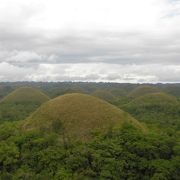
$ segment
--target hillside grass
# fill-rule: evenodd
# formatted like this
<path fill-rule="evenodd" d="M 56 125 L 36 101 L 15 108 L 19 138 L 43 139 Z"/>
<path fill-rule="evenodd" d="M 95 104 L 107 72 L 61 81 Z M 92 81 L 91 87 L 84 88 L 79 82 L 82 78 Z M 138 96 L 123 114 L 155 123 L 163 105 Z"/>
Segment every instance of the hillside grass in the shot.
<path fill-rule="evenodd" d="M 45 94 L 39 90 L 34 88 L 26 87 L 23 87 L 19 88 L 15 90 L 11 93 L 5 97 L 0 101 L 0 103 L 16 103 L 27 102 L 31 102 L 36 103 L 34 102 L 41 103 L 42 103 L 49 100 L 50 98 Z"/>
<path fill-rule="evenodd" d="M 31 129 L 36 128 L 41 129 L 46 132 L 50 131 L 59 131 L 59 133 L 64 133 L 68 136 L 80 137 L 82 139 L 87 139 L 90 135 L 92 131 L 100 130 L 109 129 L 115 126 L 118 127 L 122 126 L 125 123 L 129 123 L 136 127 L 140 129 L 144 128 L 138 121 L 133 118 L 127 113 L 121 110 L 105 101 L 95 97 L 84 94 L 75 93 L 71 94 L 60 96 L 45 103 L 35 112 L 28 118 L 27 118 L 23 127 L 25 129 Z"/>
<path fill-rule="evenodd" d="M 117 99 L 110 91 L 106 90 L 98 90 L 94 91 L 91 95 L 92 95 L 99 98 L 111 103 L 115 102 Z"/>
<path fill-rule="evenodd" d="M 120 106 L 123 109 L 128 112 L 134 117 L 139 120 L 142 121 L 150 123 L 159 123 L 162 125 L 166 125 L 168 124 L 173 126 L 174 125 L 178 127 L 176 128 L 180 128 L 180 104 L 177 99 L 173 96 L 163 93 L 151 93 L 153 94 L 149 94 L 136 98 L 130 102 L 124 105 Z"/>
<path fill-rule="evenodd" d="M 0 101 L 0 120 L 1 122 L 6 121 L 21 120 L 27 117 L 33 112 L 43 103 L 49 100 L 49 97 L 40 91 L 36 89 L 27 87 L 24 87 L 17 89 L 5 97 Z"/>
<path fill-rule="evenodd" d="M 135 98 L 146 95 L 147 94 L 156 93 L 161 92 L 161 90 L 155 87 L 151 86 L 146 86 L 148 85 L 144 86 L 146 85 L 143 85 L 139 86 L 131 91 L 128 95 L 129 97 L 134 98 Z"/>

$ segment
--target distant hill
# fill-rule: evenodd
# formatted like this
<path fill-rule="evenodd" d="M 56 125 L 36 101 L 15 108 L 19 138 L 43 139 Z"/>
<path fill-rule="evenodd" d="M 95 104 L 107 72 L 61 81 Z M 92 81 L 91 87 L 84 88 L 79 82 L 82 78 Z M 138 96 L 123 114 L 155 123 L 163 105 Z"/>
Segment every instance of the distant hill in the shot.
<path fill-rule="evenodd" d="M 123 109 L 128 112 L 132 115 L 137 119 L 141 121 L 150 122 L 154 122 L 162 124 L 169 124 L 171 125 L 176 124 L 180 124 L 177 122 L 180 122 L 180 105 L 177 99 L 173 96 L 160 92 L 162 93 L 155 93 L 147 94 L 143 96 L 138 97 L 134 99 L 130 102 L 120 107 Z"/>
<path fill-rule="evenodd" d="M 82 139 L 86 139 L 90 137 L 90 133 L 95 130 L 104 130 L 116 126 L 120 126 L 125 123 L 129 123 L 138 128 L 144 128 L 139 122 L 123 111 L 105 101 L 95 97 L 84 94 L 74 93 L 72 94 L 67 94 L 56 98 L 51 100 L 44 104 L 35 112 L 28 118 L 26 120 L 24 125 L 24 129 L 30 129 L 37 128 L 47 132 L 49 131 L 53 131 L 66 134 L 68 136 L 79 137 Z"/>
<path fill-rule="evenodd" d="M 0 101 L 0 103 L 18 103 L 29 102 L 38 103 L 42 103 L 50 99 L 49 98 L 49 97 L 43 93 L 39 90 L 34 88 L 28 87 L 23 87 L 19 88 L 15 90 L 11 93 L 5 97 Z"/>
<path fill-rule="evenodd" d="M 142 96 L 148 94 L 154 93 L 161 92 L 161 90 L 157 88 L 152 86 L 143 85 L 139 86 L 133 90 L 127 95 L 132 98 L 136 98 L 140 96 Z"/>
<path fill-rule="evenodd" d="M 43 93 L 39 90 L 34 88 L 26 87 L 22 87 L 15 90 L 11 93 L 5 97 L 0 101 L 0 121 L 11 120 L 18 120 L 26 118 L 27 116 L 43 103 L 49 100 L 49 97 Z"/>
<path fill-rule="evenodd" d="M 111 88 L 110 91 L 112 94 L 113 95 L 118 98 L 119 97 L 126 96 L 128 93 L 126 89 L 120 88 Z"/>
<path fill-rule="evenodd" d="M 106 90 L 97 90 L 93 92 L 92 95 L 99 98 L 111 103 L 117 100 L 116 98 L 110 91 Z"/>
<path fill-rule="evenodd" d="M 7 95 L 14 90 L 13 89 L 13 88 L 8 86 L 2 85 L 0 83 L 0 101 Z"/>

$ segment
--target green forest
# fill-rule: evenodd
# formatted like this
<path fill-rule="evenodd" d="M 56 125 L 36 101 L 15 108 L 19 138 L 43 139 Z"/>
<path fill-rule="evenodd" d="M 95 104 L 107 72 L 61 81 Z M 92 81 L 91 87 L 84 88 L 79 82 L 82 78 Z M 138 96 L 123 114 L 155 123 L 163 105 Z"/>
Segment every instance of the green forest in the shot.
<path fill-rule="evenodd" d="M 0 180 L 72 180 L 95 180 L 160 180 L 178 180 L 180 176 L 180 84 L 132 84 L 102 83 L 64 82 L 60 83 L 26 82 L 0 83 Z"/>

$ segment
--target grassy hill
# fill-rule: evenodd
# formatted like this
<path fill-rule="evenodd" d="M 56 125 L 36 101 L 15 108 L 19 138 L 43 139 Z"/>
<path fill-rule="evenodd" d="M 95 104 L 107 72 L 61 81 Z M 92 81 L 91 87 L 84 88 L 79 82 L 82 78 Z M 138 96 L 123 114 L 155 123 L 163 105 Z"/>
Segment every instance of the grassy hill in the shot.
<path fill-rule="evenodd" d="M 128 112 L 132 115 L 138 120 L 147 122 L 164 124 L 165 125 L 169 124 L 170 125 L 178 125 L 180 121 L 180 105 L 177 99 L 173 96 L 169 95 L 165 93 L 153 93 L 151 94 L 147 94 L 143 96 L 138 97 L 133 100 L 125 105 L 121 106 L 121 108 Z"/>
<path fill-rule="evenodd" d="M 0 101 L 0 121 L 11 120 L 20 120 L 25 118 L 30 115 L 31 112 L 35 111 L 37 107 L 38 107 L 43 103 L 49 100 L 49 97 L 40 91 L 36 89 L 28 87 L 23 87 L 17 89 L 5 97 Z"/>
<path fill-rule="evenodd" d="M 68 94 L 60 96 L 45 103 L 35 112 L 28 118 L 26 120 L 24 125 L 24 129 L 31 129 L 36 128 L 51 132 L 52 131 L 65 134 L 69 136 L 80 137 L 81 139 L 85 139 L 89 137 L 91 132 L 95 130 L 102 130 L 111 128 L 115 126 L 120 126 L 125 123 L 129 123 L 138 128 L 144 128 L 139 122 L 123 111 L 112 105 L 107 102 L 95 97 L 84 94 L 74 93 L 72 94 Z"/>
<path fill-rule="evenodd" d="M 38 103 L 42 103 L 50 99 L 49 98 L 49 97 L 43 93 L 39 90 L 34 88 L 28 87 L 23 87 L 19 88 L 14 91 L 1 100 L 0 103 L 12 103 L 10 102 L 16 103 L 31 102 Z"/>
<path fill-rule="evenodd" d="M 161 92 L 161 90 L 155 87 L 151 86 L 148 86 L 142 85 L 140 86 L 139 86 L 130 92 L 128 96 L 132 98 L 136 98 L 140 96 L 142 96 L 148 94 L 154 93 Z"/>
<path fill-rule="evenodd" d="M 117 99 L 116 98 L 110 91 L 106 90 L 97 90 L 93 92 L 92 95 L 99 98 L 111 103 L 116 101 Z"/>

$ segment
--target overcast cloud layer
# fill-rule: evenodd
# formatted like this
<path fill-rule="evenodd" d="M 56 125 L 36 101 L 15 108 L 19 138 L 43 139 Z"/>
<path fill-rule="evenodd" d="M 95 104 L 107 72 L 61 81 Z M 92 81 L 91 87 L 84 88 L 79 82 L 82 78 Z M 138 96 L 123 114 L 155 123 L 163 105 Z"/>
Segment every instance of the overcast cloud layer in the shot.
<path fill-rule="evenodd" d="M 180 0 L 79 0 L 0 0 L 0 81 L 99 81 L 124 82 L 180 82 Z"/>

